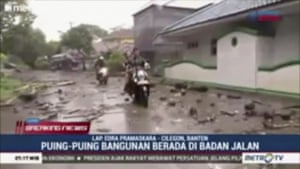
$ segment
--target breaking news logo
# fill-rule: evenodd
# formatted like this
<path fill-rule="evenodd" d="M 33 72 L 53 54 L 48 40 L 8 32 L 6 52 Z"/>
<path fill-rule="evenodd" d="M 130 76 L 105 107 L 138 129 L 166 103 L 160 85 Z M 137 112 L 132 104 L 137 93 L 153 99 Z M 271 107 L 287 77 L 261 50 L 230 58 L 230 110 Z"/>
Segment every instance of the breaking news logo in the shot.
<path fill-rule="evenodd" d="M 29 118 L 31 119 L 27 119 L 24 121 L 17 121 L 16 124 L 16 128 L 15 133 L 18 134 L 88 134 L 90 129 L 90 122 L 59 122 L 47 121 L 41 120 L 37 118 Z"/>

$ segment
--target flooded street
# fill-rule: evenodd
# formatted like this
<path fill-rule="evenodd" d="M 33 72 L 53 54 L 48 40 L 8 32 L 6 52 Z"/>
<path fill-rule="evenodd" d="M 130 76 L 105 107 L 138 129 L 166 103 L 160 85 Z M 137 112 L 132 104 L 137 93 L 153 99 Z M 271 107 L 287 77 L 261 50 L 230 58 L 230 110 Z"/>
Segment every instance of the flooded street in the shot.
<path fill-rule="evenodd" d="M 93 73 L 87 72 L 60 72 L 37 71 L 33 72 L 24 72 L 16 75 L 23 80 L 34 82 L 73 81 L 76 83 L 64 86 L 52 86 L 40 93 L 34 101 L 27 103 L 20 102 L 14 106 L 10 107 L 1 108 L 1 133 L 15 133 L 15 122 L 30 117 L 38 117 L 45 120 L 66 121 L 91 121 L 91 134 L 118 133 L 216 133 L 224 134 L 225 133 L 242 133 L 246 134 L 257 133 L 261 134 L 276 133 L 299 133 L 299 108 L 290 108 L 282 109 L 285 107 L 299 105 L 299 100 L 287 98 L 263 95 L 224 91 L 209 88 L 208 91 L 186 90 L 180 93 L 176 92 L 170 92 L 172 86 L 161 85 L 157 83 L 152 89 L 148 108 L 139 107 L 131 103 L 128 96 L 123 93 L 124 77 L 114 77 L 110 78 L 107 86 L 99 86 L 96 81 Z M 109 168 L 125 168 L 132 169 L 136 168 L 167 169 L 195 169 L 257 169 L 257 166 L 252 166 L 209 164 L 108 164 L 88 164 L 82 165 L 62 164 L 56 165 L 53 164 L 49 165 L 43 165 L 43 168 L 60 169 L 94 168 L 97 167 L 108 169 Z M 7 169 L 32 169 L 40 167 L 31 165 L 26 166 L 22 165 L 7 165 L 0 168 Z M 245 110 L 250 103 L 255 104 L 256 115 L 246 115 Z M 273 122 L 279 125 L 279 127 L 269 128 L 265 126 L 263 122 L 271 118 Z M 280 127 L 280 124 L 296 124 L 286 127 Z M 299 165 L 285 167 L 291 169 L 292 167 L 299 168 Z"/>

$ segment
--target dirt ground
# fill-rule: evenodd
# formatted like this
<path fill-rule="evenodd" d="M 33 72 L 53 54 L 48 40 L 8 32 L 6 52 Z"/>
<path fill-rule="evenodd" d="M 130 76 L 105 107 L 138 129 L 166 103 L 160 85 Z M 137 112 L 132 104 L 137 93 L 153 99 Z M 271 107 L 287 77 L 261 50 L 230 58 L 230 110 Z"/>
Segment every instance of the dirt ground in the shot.
<path fill-rule="evenodd" d="M 16 121 L 29 117 L 38 117 L 42 119 L 61 121 L 84 121 L 88 120 L 92 122 L 91 130 L 91 134 L 111 133 L 221 133 L 235 133 L 252 134 L 257 133 L 261 134 L 274 133 L 286 134 L 293 133 L 299 133 L 299 107 L 293 108 L 288 106 L 299 105 L 299 100 L 295 99 L 266 95 L 253 94 L 212 89 L 196 91 L 197 90 L 183 90 L 182 93 L 171 91 L 175 87 L 157 84 L 152 89 L 148 108 L 139 107 L 131 103 L 128 96 L 122 92 L 124 83 L 123 77 L 114 77 L 110 78 L 107 86 L 99 86 L 96 81 L 94 73 L 88 72 L 61 72 L 39 71 L 29 71 L 15 75 L 20 79 L 33 82 L 49 82 L 67 80 L 75 81 L 75 85 L 59 86 L 53 86 L 39 93 L 37 98 L 33 102 L 25 103 L 20 101 L 16 106 L 1 108 L 1 133 L 14 133 Z M 238 168 L 243 169 L 262 168 L 253 166 L 210 164 L 151 164 L 127 165 L 99 164 L 97 165 L 85 165 L 84 168 L 92 168 L 100 166 L 104 168 L 163 168 L 232 169 Z M 56 165 L 51 164 L 42 168 L 65 168 L 72 169 L 83 167 L 80 165 L 70 165 L 72 164 Z M 20 168 L 25 169 L 27 166 L 11 165 L 7 165 L 0 167 L 5 169 Z M 245 111 L 250 109 L 254 114 L 246 115 Z M 268 122 L 274 128 L 266 127 L 264 122 Z M 287 168 L 299 168 L 298 164 L 297 166 L 287 166 Z M 29 168 L 36 168 L 33 166 L 28 166 Z M 284 165 L 278 168 L 286 168 Z"/>

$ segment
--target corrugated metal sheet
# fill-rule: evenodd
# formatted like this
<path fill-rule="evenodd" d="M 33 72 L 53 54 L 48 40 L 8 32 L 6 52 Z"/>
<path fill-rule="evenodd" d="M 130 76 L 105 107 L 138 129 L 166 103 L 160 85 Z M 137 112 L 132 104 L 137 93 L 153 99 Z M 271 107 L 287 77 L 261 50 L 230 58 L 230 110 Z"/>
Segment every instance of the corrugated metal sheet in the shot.
<path fill-rule="evenodd" d="M 223 17 L 238 13 L 252 9 L 269 5 L 280 2 L 287 1 L 289 0 L 224 0 L 214 5 L 208 7 L 204 9 L 198 11 L 191 15 L 186 17 L 179 21 L 165 28 L 161 33 L 163 33 L 171 31 L 190 26 L 190 25 L 199 24 L 210 20 L 214 20 Z"/>

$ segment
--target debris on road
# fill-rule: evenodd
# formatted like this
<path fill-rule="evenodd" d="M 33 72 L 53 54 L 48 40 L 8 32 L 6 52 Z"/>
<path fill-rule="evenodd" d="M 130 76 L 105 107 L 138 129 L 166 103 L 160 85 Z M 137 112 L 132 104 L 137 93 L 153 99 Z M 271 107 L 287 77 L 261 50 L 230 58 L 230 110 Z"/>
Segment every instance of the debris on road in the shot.
<path fill-rule="evenodd" d="M 171 98 L 170 100 L 169 98 L 168 105 L 171 106 L 176 106 L 176 101 L 175 100 Z"/>
<path fill-rule="evenodd" d="M 170 91 L 172 93 L 178 93 L 178 89 L 175 88 L 171 88 Z"/>
<path fill-rule="evenodd" d="M 230 99 L 241 99 L 241 96 L 235 95 L 227 95 L 227 98 Z"/>
<path fill-rule="evenodd" d="M 208 87 L 204 86 L 199 86 L 201 87 L 191 87 L 190 89 L 195 91 L 202 92 L 207 92 L 208 91 Z"/>
<path fill-rule="evenodd" d="M 127 102 L 131 100 L 128 98 L 123 99 Z"/>
<path fill-rule="evenodd" d="M 78 112 L 82 110 L 80 109 L 77 109 L 70 111 L 65 114 L 73 114 Z"/>
<path fill-rule="evenodd" d="M 57 93 L 60 94 L 64 93 L 63 92 L 63 90 L 62 89 L 58 89 Z"/>
<path fill-rule="evenodd" d="M 236 115 L 238 113 L 226 111 L 221 110 L 220 113 L 223 115 L 231 116 L 231 117 Z"/>
<path fill-rule="evenodd" d="M 245 110 L 254 110 L 255 108 L 255 104 L 254 103 L 251 103 L 247 104 L 244 106 Z"/>
<path fill-rule="evenodd" d="M 187 84 L 183 83 L 177 83 L 173 86 L 178 90 L 182 89 L 186 89 L 187 88 Z"/>
<path fill-rule="evenodd" d="M 191 107 L 189 111 L 189 116 L 194 117 L 198 114 L 198 112 L 196 108 L 192 107 Z"/>
<path fill-rule="evenodd" d="M 1 103 L 0 102 L 0 107 L 10 107 L 14 105 L 14 101 L 15 101 L 17 97 L 14 97 L 10 99 L 5 102 Z"/>
<path fill-rule="evenodd" d="M 202 101 L 201 99 L 197 99 L 196 102 L 197 103 L 199 104 L 203 102 Z"/>
<path fill-rule="evenodd" d="M 168 100 L 167 99 L 167 97 L 163 96 L 162 95 L 159 99 L 162 101 Z"/>
<path fill-rule="evenodd" d="M 280 108 L 282 109 L 300 109 L 300 105 L 294 105 L 292 106 L 288 106 Z"/>
<path fill-rule="evenodd" d="M 175 119 L 171 120 L 172 125 L 173 124 L 182 122 L 182 119 L 178 118 L 179 119 Z"/>
<path fill-rule="evenodd" d="M 210 105 L 211 107 L 215 107 L 215 103 L 211 103 Z"/>
<path fill-rule="evenodd" d="M 273 122 L 269 120 L 265 120 L 263 123 L 264 128 L 269 129 L 280 129 L 285 128 L 296 127 L 296 128 L 300 127 L 300 124 L 296 123 L 291 123 L 277 124 L 271 123 Z"/>
<path fill-rule="evenodd" d="M 43 104 L 41 107 L 37 108 L 40 110 L 48 110 L 50 106 L 50 105 L 46 103 L 47 104 Z"/>
<path fill-rule="evenodd" d="M 63 82 L 59 82 L 54 85 L 59 86 L 64 86 L 73 85 L 77 83 L 73 81 L 61 81 Z"/>
<path fill-rule="evenodd" d="M 53 113 L 43 116 L 42 116 L 38 119 L 43 120 L 51 120 L 57 118 L 57 113 Z"/>
<path fill-rule="evenodd" d="M 217 93 L 217 97 L 220 98 L 222 97 L 222 94 L 221 93 Z"/>
<path fill-rule="evenodd" d="M 211 116 L 207 117 L 203 119 L 198 120 L 198 124 L 201 124 L 210 122 L 214 122 L 216 120 L 216 116 Z"/>
<path fill-rule="evenodd" d="M 23 101 L 27 102 L 34 101 L 32 100 L 36 99 L 37 95 L 37 91 L 35 87 L 31 87 L 31 90 L 29 91 L 23 91 L 25 92 L 21 94 L 17 97 Z"/>
<path fill-rule="evenodd" d="M 186 94 L 186 90 L 185 89 L 181 89 L 181 90 L 180 92 L 181 96 L 185 96 Z"/>

